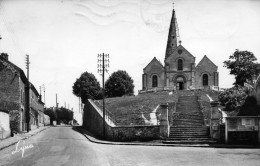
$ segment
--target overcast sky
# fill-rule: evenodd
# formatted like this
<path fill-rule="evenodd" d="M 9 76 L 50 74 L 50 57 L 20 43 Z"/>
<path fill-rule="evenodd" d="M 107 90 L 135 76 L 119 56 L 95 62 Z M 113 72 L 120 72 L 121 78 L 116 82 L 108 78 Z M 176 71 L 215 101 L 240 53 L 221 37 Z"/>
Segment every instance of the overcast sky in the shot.
<path fill-rule="evenodd" d="M 165 54 L 169 27 L 173 6 L 173 0 L 0 0 L 0 34 L 3 38 L 0 42 L 0 52 L 7 52 L 10 60 L 25 71 L 25 54 L 29 54 L 31 63 L 30 79 L 37 89 L 44 84 L 46 88 L 46 107 L 55 106 L 55 96 L 57 92 L 59 105 L 63 107 L 65 102 L 73 108 L 78 118 L 78 99 L 72 93 L 72 86 L 76 79 L 85 71 L 92 72 L 100 82 L 102 77 L 97 73 L 97 54 L 104 53 L 110 54 L 110 73 L 119 70 L 126 70 L 134 80 L 135 92 L 141 89 L 143 68 L 155 57 L 163 62 Z M 223 67 L 223 63 L 236 49 L 252 51 L 260 61 L 260 0 L 174 0 L 176 13 L 182 45 L 192 54 L 196 57 L 197 64 L 205 54 L 217 65 L 220 76 L 220 87 L 227 88 L 231 87 L 235 77 L 229 75 L 229 71 Z"/>

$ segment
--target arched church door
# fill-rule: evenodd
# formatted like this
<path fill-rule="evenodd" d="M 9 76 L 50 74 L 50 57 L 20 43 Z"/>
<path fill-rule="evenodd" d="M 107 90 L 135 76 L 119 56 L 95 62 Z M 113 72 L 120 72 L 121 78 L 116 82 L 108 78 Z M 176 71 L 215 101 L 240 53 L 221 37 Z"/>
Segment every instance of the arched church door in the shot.
<path fill-rule="evenodd" d="M 176 85 L 176 89 L 179 90 L 183 90 L 184 88 L 184 79 L 182 77 L 178 77 L 176 80 L 177 84 Z"/>

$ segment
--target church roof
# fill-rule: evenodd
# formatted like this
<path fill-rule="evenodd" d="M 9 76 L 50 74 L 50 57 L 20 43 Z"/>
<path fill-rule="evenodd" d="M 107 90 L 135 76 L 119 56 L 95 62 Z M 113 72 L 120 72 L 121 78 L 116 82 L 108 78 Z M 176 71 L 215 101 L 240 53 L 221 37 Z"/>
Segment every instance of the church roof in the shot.
<path fill-rule="evenodd" d="M 157 63 L 162 67 L 164 67 L 160 61 L 156 59 L 158 58 L 154 57 L 150 62 L 143 70 L 144 70 L 154 62 Z"/>
<path fill-rule="evenodd" d="M 215 67 L 216 68 L 218 68 L 218 66 L 216 66 L 205 54 L 204 56 L 201 61 L 200 61 L 196 67 L 201 67 L 199 66 L 203 65 L 204 62 L 209 63 Z"/>
<path fill-rule="evenodd" d="M 187 52 L 188 52 L 191 57 L 195 58 L 196 57 L 192 55 L 185 47 L 180 44 L 177 48 L 176 50 L 179 50 L 177 49 L 181 48 Z"/>
<path fill-rule="evenodd" d="M 192 55 L 185 47 L 180 44 L 172 53 L 172 54 L 165 59 L 165 63 L 167 60 L 167 59 L 173 55 L 176 55 L 178 50 L 180 49 L 183 50 L 183 51 L 189 53 L 187 55 L 193 58 L 195 62 L 195 56 Z"/>
<path fill-rule="evenodd" d="M 173 8 L 171 21 L 168 34 L 167 46 L 166 47 L 165 60 L 172 54 L 175 49 L 176 51 L 176 49 L 178 45 L 177 41 L 178 33 L 177 35 L 178 31 L 178 27 L 177 22 L 175 11 Z"/>

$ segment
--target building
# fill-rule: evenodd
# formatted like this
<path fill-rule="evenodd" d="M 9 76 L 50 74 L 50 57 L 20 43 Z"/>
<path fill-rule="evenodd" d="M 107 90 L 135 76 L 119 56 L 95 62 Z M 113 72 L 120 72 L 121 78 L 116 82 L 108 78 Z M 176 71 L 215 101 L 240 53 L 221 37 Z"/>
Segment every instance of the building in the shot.
<path fill-rule="evenodd" d="M 31 84 L 30 89 L 30 123 L 31 129 L 34 129 L 39 127 L 40 126 L 44 126 L 44 104 L 41 100 L 41 96 L 36 89 L 33 84 Z"/>
<path fill-rule="evenodd" d="M 10 125 L 14 125 L 15 130 L 20 131 L 25 130 L 25 125 L 26 127 L 25 120 L 25 87 L 27 80 L 27 79 L 23 71 L 18 67 L 8 60 L 8 55 L 6 54 L 1 54 L 0 57 L 0 105 L 0 109 L 4 110 L 10 113 L 12 111 L 16 111 L 16 117 L 13 117 L 9 119 L 14 121 L 16 122 L 11 122 Z M 13 115 L 15 114 L 10 114 Z"/>
<path fill-rule="evenodd" d="M 10 117 L 10 122 L 11 128 L 17 131 L 26 131 L 25 110 L 25 87 L 28 80 L 27 79 L 22 69 L 17 66 L 8 60 L 8 54 L 2 53 L 0 56 L 0 109 L 5 111 L 9 113 Z M 40 96 L 34 85 L 30 83 L 30 123 L 32 129 L 39 126 L 43 125 L 43 119 L 44 104 L 41 100 Z"/>
<path fill-rule="evenodd" d="M 178 30 L 176 18 L 175 14 L 175 10 L 173 10 L 172 15 L 169 31 L 165 57 L 163 65 L 155 56 L 151 61 L 143 70 L 142 80 L 142 84 L 143 90 L 148 90 L 153 88 L 164 89 L 175 89 L 179 90 L 190 89 L 201 89 L 219 86 L 219 80 L 218 67 L 205 55 L 200 62 L 196 66 L 195 61 L 195 56 L 190 53 L 182 44 L 182 43 L 178 38 Z"/>

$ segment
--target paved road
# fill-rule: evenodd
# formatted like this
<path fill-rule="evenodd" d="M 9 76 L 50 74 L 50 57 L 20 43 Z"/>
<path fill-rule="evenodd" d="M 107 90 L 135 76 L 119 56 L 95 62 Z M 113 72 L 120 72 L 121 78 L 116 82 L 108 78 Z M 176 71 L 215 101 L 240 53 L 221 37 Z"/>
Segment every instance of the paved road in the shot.
<path fill-rule="evenodd" d="M 53 165 L 56 166 L 65 165 L 72 166 L 76 165 L 97 166 L 148 166 L 191 165 L 201 165 L 199 166 L 208 165 L 224 165 L 226 166 L 231 165 L 240 166 L 238 165 L 256 166 L 260 166 L 260 149 L 225 149 L 203 148 L 177 147 L 164 147 L 142 146 L 109 145 L 96 144 L 90 142 L 82 135 L 71 129 L 71 127 L 52 127 L 30 138 L 24 142 L 20 142 L 20 144 L 16 150 L 16 145 L 0 151 L 0 165 L 21 166 L 49 166 Z M 19 152 L 19 147 L 26 147 L 28 148 L 24 150 L 24 155 L 22 158 L 22 151 Z"/>

